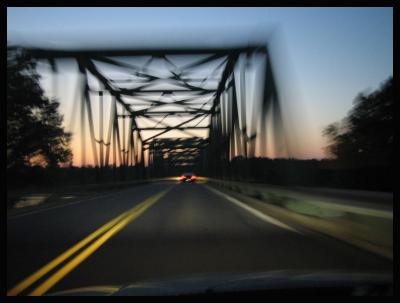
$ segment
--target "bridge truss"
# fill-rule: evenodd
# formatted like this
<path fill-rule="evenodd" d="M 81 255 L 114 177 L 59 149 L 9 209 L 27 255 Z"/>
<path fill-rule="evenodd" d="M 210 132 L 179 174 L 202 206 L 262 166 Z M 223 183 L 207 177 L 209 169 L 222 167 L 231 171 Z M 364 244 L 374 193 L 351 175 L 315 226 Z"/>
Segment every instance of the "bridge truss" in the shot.
<path fill-rule="evenodd" d="M 282 146 L 282 123 L 281 108 L 269 53 L 266 44 L 241 47 L 223 48 L 132 49 L 84 50 L 62 50 L 30 48 L 25 50 L 34 58 L 47 61 L 53 73 L 58 73 L 58 60 L 73 59 L 79 68 L 77 95 L 73 109 L 80 111 L 72 117 L 80 118 L 81 158 L 84 166 L 87 156 L 86 144 L 90 143 L 93 162 L 101 171 L 106 167 L 134 168 L 139 177 L 168 174 L 171 167 L 186 169 L 195 168 L 205 174 L 222 177 L 229 173 L 229 162 L 237 156 L 250 157 L 268 155 L 268 145 Z"/>

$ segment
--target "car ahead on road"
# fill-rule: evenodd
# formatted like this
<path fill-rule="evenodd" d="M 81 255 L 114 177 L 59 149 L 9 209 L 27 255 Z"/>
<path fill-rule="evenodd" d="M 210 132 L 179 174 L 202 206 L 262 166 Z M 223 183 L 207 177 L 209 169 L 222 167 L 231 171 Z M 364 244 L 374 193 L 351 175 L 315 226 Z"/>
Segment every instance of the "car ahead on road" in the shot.
<path fill-rule="evenodd" d="M 282 271 L 263 272 L 239 274 L 204 274 L 180 278 L 139 282 L 123 286 L 101 286 L 87 287 L 46 294 L 50 296 L 190 296 L 205 296 L 210 297 L 233 296 L 261 295 L 265 296 L 274 295 L 287 295 L 360 296 L 393 296 L 393 278 L 390 274 L 346 272 L 336 271 L 332 272 L 326 271 L 298 271 L 280 270 Z"/>
<path fill-rule="evenodd" d="M 196 181 L 197 177 L 194 173 L 186 173 L 182 174 L 179 178 L 180 182 L 184 183 L 187 182 L 191 183 Z"/>

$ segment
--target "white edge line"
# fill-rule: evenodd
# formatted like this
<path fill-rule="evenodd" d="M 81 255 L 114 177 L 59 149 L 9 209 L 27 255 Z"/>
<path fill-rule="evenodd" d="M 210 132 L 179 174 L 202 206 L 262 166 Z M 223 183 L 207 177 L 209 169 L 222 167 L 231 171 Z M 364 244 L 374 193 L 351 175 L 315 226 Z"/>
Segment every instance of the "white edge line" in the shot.
<path fill-rule="evenodd" d="M 269 216 L 247 205 L 233 197 L 230 196 L 222 192 L 207 185 L 205 186 L 211 191 L 223 197 L 238 206 L 246 210 L 257 217 L 269 223 L 290 231 L 298 233 L 302 235 L 304 235 L 303 233 L 285 224 L 280 221 Z"/>

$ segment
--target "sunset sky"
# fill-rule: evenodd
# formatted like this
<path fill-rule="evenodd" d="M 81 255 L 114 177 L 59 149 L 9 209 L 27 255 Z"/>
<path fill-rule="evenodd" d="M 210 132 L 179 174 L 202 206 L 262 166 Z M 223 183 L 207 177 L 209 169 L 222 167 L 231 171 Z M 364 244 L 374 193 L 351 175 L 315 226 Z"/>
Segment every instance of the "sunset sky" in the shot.
<path fill-rule="evenodd" d="M 7 8 L 7 42 L 15 44 L 61 48 L 65 47 L 126 46 L 144 45 L 151 46 L 166 46 L 181 42 L 196 45 L 224 45 L 270 40 L 279 86 L 282 98 L 290 108 L 286 116 L 296 140 L 292 141 L 296 148 L 295 156 L 301 158 L 320 158 L 324 157 L 323 148 L 327 143 L 321 133 L 325 126 L 343 118 L 351 108 L 354 99 L 358 93 L 375 89 L 393 73 L 393 8 L 388 8 Z M 58 80 L 58 97 L 67 130 L 73 114 L 72 107 L 77 80 L 76 66 L 64 64 Z M 44 66 L 38 66 L 43 76 L 42 83 L 47 94 L 53 98 L 52 84 Z M 80 140 L 77 132 L 72 143 L 75 165 L 80 165 Z M 89 155 L 86 162 L 92 161 Z"/>

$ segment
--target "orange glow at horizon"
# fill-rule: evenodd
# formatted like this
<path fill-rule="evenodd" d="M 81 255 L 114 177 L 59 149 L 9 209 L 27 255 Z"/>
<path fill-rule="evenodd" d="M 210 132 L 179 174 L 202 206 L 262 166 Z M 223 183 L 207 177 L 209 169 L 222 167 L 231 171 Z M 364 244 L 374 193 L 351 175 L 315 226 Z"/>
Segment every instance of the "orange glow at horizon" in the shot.
<path fill-rule="evenodd" d="M 297 151 L 291 156 L 300 159 L 321 159 L 325 157 L 322 147 L 318 154 L 315 153 L 315 148 L 319 146 L 318 142 L 314 142 L 310 140 L 305 141 L 303 146 L 297 146 Z M 82 163 L 82 157 L 81 153 L 82 149 L 81 144 L 81 137 L 79 133 L 77 133 L 73 136 L 70 147 L 72 151 L 73 155 L 73 166 L 81 167 Z M 85 167 L 89 165 L 94 166 L 95 164 L 93 152 L 90 139 L 88 137 L 86 140 Z M 270 148 L 267 148 L 267 153 L 269 158 L 275 158 L 274 152 L 272 147 L 270 144 Z M 112 156 L 113 150 L 111 147 L 110 152 L 109 164 L 112 165 Z M 260 149 L 258 146 L 256 149 L 256 157 L 260 157 Z M 117 166 L 121 165 L 120 164 L 117 156 Z M 97 145 L 97 154 L 99 154 L 98 143 Z M 147 163 L 147 155 L 145 158 L 145 163 Z M 179 137 L 179 132 L 176 132 L 177 137 Z"/>

